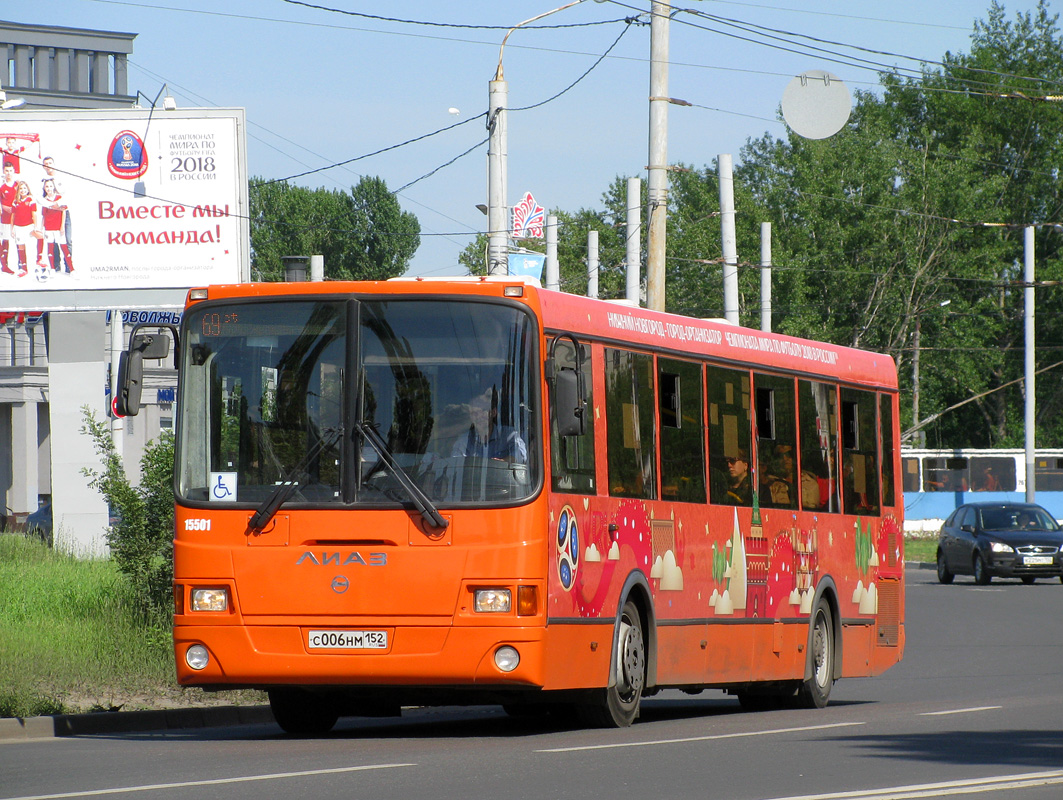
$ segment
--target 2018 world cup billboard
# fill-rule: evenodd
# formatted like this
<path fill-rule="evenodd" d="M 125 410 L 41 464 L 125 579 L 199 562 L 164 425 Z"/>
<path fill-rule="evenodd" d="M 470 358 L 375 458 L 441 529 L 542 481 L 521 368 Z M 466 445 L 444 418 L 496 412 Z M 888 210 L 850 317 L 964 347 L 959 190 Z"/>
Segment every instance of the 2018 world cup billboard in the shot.
<path fill-rule="evenodd" d="M 6 112 L 0 116 L 0 306 L 3 310 L 90 309 L 129 305 L 179 305 L 187 288 L 212 283 L 234 283 L 248 279 L 249 250 L 245 124 L 242 109 L 186 109 L 165 111 L 143 109 L 51 112 Z"/>

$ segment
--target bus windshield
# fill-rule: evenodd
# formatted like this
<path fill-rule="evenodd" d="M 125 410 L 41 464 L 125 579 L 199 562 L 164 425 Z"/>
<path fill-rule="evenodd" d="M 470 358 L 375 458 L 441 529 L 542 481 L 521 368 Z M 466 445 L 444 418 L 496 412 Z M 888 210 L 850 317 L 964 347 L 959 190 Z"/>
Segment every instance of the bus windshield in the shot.
<path fill-rule="evenodd" d="M 189 501 L 259 505 L 275 497 L 278 484 L 293 482 L 285 496 L 287 504 L 401 506 L 421 505 L 424 498 L 436 506 L 513 504 L 530 498 L 542 484 L 538 383 L 533 366 L 539 362 L 533 317 L 517 306 L 478 301 L 405 299 L 302 299 L 236 301 L 197 304 L 186 314 L 177 452 L 179 497 Z"/>

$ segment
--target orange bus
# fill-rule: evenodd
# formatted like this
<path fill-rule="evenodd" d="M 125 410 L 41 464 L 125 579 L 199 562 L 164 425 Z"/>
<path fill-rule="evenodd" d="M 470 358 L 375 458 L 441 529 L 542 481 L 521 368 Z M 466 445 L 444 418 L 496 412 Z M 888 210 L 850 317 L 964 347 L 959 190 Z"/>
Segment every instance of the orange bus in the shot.
<path fill-rule="evenodd" d="M 723 689 L 749 708 L 789 703 L 823 707 L 837 678 L 878 674 L 902 658 L 904 582 L 897 377 L 894 363 L 883 355 L 554 292 L 516 278 L 217 285 L 191 291 L 181 325 L 175 479 L 174 644 L 179 684 L 214 689 L 254 687 L 266 690 L 277 721 L 288 733 L 328 732 L 340 716 L 396 714 L 403 705 L 500 703 L 510 713 L 566 709 L 593 726 L 628 726 L 638 717 L 641 699 L 664 688 Z M 138 388 L 142 357 L 159 356 L 155 336 L 135 335 L 124 371 Z M 121 395 L 132 411 L 140 405 L 127 387 Z"/>

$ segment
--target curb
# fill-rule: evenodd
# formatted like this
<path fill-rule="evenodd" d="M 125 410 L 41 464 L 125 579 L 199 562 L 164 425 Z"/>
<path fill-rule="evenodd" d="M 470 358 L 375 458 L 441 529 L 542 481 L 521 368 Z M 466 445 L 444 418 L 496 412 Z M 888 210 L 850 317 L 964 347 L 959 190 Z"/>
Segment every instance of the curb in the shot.
<path fill-rule="evenodd" d="M 0 743 L 36 739 L 97 734 L 176 730 L 216 727 L 224 727 L 273 723 L 274 718 L 268 705 L 256 706 L 224 706 L 204 708 L 183 708 L 159 710 L 74 714 L 25 718 L 0 718 Z"/>

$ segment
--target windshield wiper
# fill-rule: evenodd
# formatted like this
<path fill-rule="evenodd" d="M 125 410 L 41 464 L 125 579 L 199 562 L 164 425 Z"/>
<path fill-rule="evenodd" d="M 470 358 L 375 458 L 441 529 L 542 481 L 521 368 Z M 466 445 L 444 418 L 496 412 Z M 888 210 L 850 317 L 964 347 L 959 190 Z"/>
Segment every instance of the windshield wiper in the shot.
<path fill-rule="evenodd" d="M 387 467 L 410 498 L 426 523 L 437 529 L 444 530 L 448 525 L 448 521 L 442 516 L 429 498 L 397 462 L 386 443 L 377 431 L 370 424 L 363 422 L 356 422 L 354 427 L 369 443 L 377 453 L 382 463 Z"/>
<path fill-rule="evenodd" d="M 285 478 L 277 484 L 272 492 L 249 519 L 245 535 L 260 534 L 272 519 L 280 507 L 284 503 L 299 484 L 298 476 L 302 474 L 313 459 L 322 451 L 336 442 L 342 434 L 343 427 L 324 429 L 324 435 L 308 450 L 303 459 L 290 470 Z"/>

